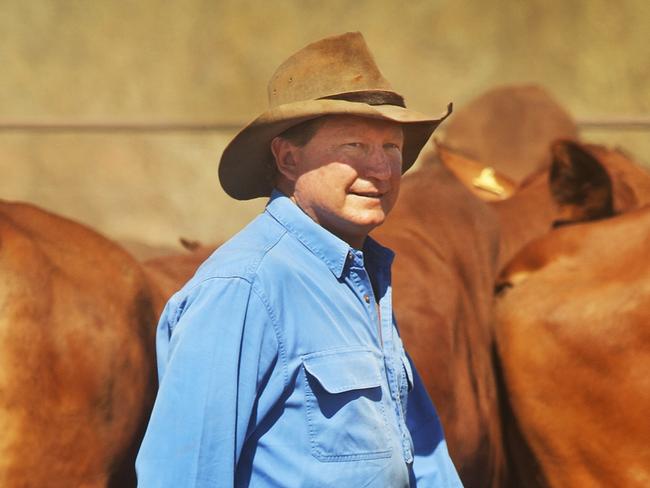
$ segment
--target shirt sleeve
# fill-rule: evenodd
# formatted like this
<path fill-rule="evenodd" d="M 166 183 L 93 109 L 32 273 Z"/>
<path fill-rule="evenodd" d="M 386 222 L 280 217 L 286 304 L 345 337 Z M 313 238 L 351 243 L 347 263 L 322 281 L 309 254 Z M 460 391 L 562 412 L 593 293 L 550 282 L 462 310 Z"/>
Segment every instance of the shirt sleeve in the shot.
<path fill-rule="evenodd" d="M 414 457 L 411 480 L 411 486 L 421 488 L 437 487 L 454 488 L 463 486 L 455 467 L 449 455 L 440 420 L 433 404 L 410 357 L 409 358 L 413 374 L 413 388 L 408 397 L 407 412 L 407 425 L 413 441 L 414 451 Z"/>
<path fill-rule="evenodd" d="M 248 431 L 254 427 L 257 410 L 254 405 L 260 390 L 274 384 L 279 398 L 284 381 L 272 381 L 278 360 L 278 342 L 265 305 L 248 281 L 238 278 L 212 278 L 195 287 L 180 303 L 168 304 L 159 322 L 156 341 L 160 386 L 145 436 L 136 461 L 138 487 L 233 487 L 236 468 Z"/>

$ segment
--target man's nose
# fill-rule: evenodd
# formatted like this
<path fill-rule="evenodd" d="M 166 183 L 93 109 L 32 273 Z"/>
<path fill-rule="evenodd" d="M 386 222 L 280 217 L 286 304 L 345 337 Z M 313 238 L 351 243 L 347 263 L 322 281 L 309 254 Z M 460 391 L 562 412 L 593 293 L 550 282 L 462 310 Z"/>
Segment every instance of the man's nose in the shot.
<path fill-rule="evenodd" d="M 381 147 L 373 147 L 366 162 L 366 175 L 369 177 L 373 177 L 380 180 L 386 180 L 390 178 L 397 165 L 395 163 L 395 156 L 388 154 L 386 149 L 380 146 Z"/>

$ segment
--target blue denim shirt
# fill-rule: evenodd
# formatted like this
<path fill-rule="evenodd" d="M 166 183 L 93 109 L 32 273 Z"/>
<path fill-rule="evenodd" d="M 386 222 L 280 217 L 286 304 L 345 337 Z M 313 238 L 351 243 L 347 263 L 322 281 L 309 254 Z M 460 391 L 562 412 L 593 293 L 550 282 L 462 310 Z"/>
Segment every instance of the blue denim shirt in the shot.
<path fill-rule="evenodd" d="M 218 250 L 198 269 L 196 275 L 167 303 L 157 330 L 157 356 L 160 387 L 148 428 L 135 464 L 140 487 L 378 487 L 382 488 L 462 486 L 449 456 L 438 416 L 399 338 L 392 313 L 390 267 L 394 254 L 368 237 L 363 250 L 356 250 L 314 222 L 287 197 L 275 191 L 265 211 Z"/>

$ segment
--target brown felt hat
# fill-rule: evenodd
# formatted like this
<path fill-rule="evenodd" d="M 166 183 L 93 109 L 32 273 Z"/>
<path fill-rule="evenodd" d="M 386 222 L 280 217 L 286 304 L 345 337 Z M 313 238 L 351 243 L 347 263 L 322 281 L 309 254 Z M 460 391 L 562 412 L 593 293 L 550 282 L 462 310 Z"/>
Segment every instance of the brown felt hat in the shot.
<path fill-rule="evenodd" d="M 361 34 L 356 32 L 326 38 L 308 45 L 287 59 L 275 72 L 268 84 L 269 109 L 238 133 L 223 152 L 219 166 L 219 179 L 224 190 L 235 199 L 244 200 L 270 195 L 273 185 L 269 163 L 272 159 L 270 144 L 273 139 L 289 128 L 307 120 L 330 114 L 345 114 L 387 120 L 402 124 L 404 133 L 403 172 L 412 166 L 422 148 L 440 122 L 451 113 L 451 104 L 448 105 L 446 113 L 435 118 L 407 109 L 402 96 L 395 92 L 379 70 Z"/>

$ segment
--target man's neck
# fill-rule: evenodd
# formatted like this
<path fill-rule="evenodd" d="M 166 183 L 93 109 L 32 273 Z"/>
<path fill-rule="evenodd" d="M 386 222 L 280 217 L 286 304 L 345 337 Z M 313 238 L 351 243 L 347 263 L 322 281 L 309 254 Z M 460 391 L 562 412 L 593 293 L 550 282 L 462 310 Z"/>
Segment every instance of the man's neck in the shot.
<path fill-rule="evenodd" d="M 351 246 L 353 248 L 357 250 L 362 250 L 365 241 L 367 237 L 367 234 L 359 236 L 360 235 L 345 235 L 340 232 L 336 232 L 319 222 L 308 212 L 300 206 L 293 194 L 288 194 L 280 185 L 276 188 L 286 196 L 299 208 L 316 223 Z"/>

